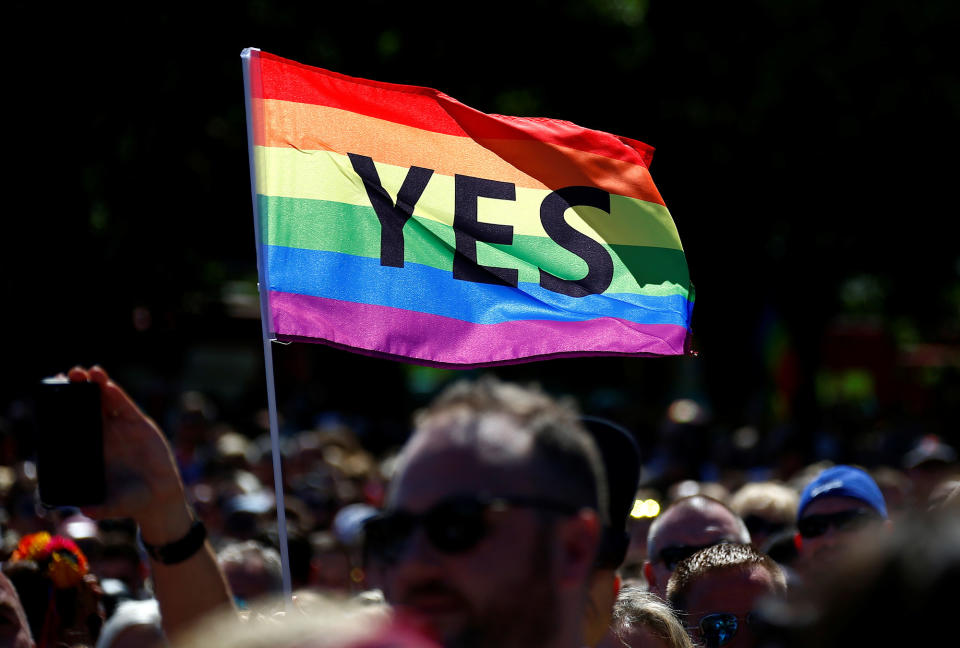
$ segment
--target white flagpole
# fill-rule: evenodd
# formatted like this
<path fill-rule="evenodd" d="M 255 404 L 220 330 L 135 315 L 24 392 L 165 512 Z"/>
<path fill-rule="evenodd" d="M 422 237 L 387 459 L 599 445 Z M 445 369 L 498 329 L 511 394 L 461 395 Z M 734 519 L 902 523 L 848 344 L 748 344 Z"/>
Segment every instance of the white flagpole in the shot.
<path fill-rule="evenodd" d="M 260 51 L 255 48 L 246 48 L 241 52 L 245 97 L 245 106 L 247 122 L 247 139 L 257 258 L 262 338 L 264 355 L 273 464 L 273 470 L 278 530 L 278 538 L 282 567 L 282 585 L 287 611 L 292 609 L 292 589 L 287 532 L 276 399 L 272 350 L 272 338 L 270 334 L 268 297 L 269 285 L 266 274 L 266 259 L 262 258 L 262 235 L 256 188 L 256 171 L 254 161 L 254 142 L 253 119 L 250 76 L 250 57 L 252 51 Z"/>

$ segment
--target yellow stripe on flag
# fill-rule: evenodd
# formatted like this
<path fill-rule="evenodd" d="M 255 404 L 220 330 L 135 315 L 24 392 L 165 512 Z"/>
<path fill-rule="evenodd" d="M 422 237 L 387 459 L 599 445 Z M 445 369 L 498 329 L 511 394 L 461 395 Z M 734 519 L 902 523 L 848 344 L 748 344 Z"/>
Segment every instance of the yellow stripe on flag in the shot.
<path fill-rule="evenodd" d="M 371 206 L 363 182 L 354 170 L 347 156 L 328 151 L 256 146 L 254 150 L 257 168 L 257 193 L 267 196 L 333 201 L 352 205 Z M 567 213 L 566 220 L 573 227 L 596 240 L 610 244 L 656 247 L 682 250 L 678 233 L 667 209 L 662 205 L 611 193 L 611 213 L 589 207 L 576 207 Z M 516 201 L 478 198 L 478 217 L 479 221 L 513 226 L 515 235 L 548 236 L 540 223 L 540 205 L 550 190 L 516 187 Z M 453 226 L 455 196 L 454 177 L 434 172 L 414 209 L 414 215 L 448 225 Z M 394 201 L 409 168 L 377 162 L 376 167 L 382 185 Z"/>

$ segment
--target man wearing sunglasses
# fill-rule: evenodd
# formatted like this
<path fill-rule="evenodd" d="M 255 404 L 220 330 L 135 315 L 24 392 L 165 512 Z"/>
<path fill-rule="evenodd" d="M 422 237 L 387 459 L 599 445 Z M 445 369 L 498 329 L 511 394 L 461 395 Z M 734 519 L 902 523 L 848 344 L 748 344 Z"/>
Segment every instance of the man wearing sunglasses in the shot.
<path fill-rule="evenodd" d="M 798 506 L 796 543 L 798 548 L 801 570 L 807 574 L 816 573 L 830 568 L 842 551 L 862 539 L 870 538 L 870 533 L 889 525 L 885 500 L 876 482 L 863 470 L 848 465 L 838 465 L 822 471 L 802 492 Z"/>
<path fill-rule="evenodd" d="M 705 495 L 694 495 L 679 499 L 668 507 L 651 525 L 648 534 L 648 557 L 644 564 L 644 574 L 651 592 L 665 599 L 668 581 L 678 563 L 703 548 L 722 543 L 750 543 L 751 539 L 743 520 L 728 507 L 720 501 Z"/>
<path fill-rule="evenodd" d="M 720 544 L 703 549 L 678 564 L 667 585 L 667 600 L 685 621 L 684 625 L 695 643 L 709 648 L 724 646 L 732 648 L 752 648 L 758 641 L 752 626 L 756 624 L 754 611 L 766 598 L 786 596 L 786 581 L 783 572 L 773 560 L 748 544 Z"/>
<path fill-rule="evenodd" d="M 401 453 L 384 512 L 369 521 L 365 528 L 368 571 L 379 579 L 385 598 L 399 612 L 419 621 L 447 647 L 503 648 L 535 646 L 569 648 L 580 647 L 588 581 L 596 555 L 607 490 L 597 449 L 573 411 L 540 391 L 490 379 L 455 384 L 416 419 L 415 431 Z"/>

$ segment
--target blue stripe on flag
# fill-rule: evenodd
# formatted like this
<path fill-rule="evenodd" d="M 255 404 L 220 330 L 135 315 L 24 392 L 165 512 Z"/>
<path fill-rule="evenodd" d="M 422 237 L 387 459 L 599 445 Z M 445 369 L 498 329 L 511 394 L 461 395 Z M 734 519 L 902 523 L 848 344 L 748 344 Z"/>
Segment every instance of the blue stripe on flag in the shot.
<path fill-rule="evenodd" d="M 624 293 L 596 295 L 574 298 L 541 288 L 538 284 L 521 283 L 517 289 L 505 286 L 477 283 L 454 279 L 451 272 L 409 262 L 402 268 L 380 266 L 379 259 L 332 252 L 272 246 L 267 246 L 268 274 L 271 290 L 425 312 L 481 324 L 492 324 L 516 320 L 580 321 L 604 317 L 616 317 L 640 323 L 680 325 L 688 329 L 693 304 L 681 295 L 653 296 Z"/>

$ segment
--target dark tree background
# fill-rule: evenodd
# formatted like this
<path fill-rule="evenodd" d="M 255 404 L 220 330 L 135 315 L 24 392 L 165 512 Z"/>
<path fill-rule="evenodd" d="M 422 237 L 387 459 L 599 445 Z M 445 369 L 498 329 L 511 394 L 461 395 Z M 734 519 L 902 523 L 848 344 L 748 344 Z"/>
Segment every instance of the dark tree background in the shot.
<path fill-rule="evenodd" d="M 180 389 L 199 388 L 216 396 L 224 414 L 243 418 L 266 403 L 254 297 L 256 276 L 240 55 L 248 45 L 344 74 L 435 87 L 484 112 L 557 117 L 645 141 L 658 149 L 651 170 L 678 226 L 697 290 L 694 324 L 697 358 L 560 360 L 506 368 L 497 373 L 577 394 L 589 409 L 615 415 L 646 436 L 660 426 L 666 406 L 677 397 L 697 398 L 720 429 L 754 425 L 764 434 L 785 425 L 809 432 L 840 420 L 864 427 L 907 422 L 951 437 L 960 396 L 960 250 L 953 235 L 955 155 L 960 94 L 954 45 L 960 11 L 956 2 L 753 0 L 723 3 L 656 0 L 544 0 L 458 4 L 434 2 L 273 2 L 250 0 L 225 3 L 65 4 L 11 3 L 6 12 L 6 218 L 3 273 L 5 358 L 0 403 L 9 410 L 36 379 L 77 363 L 99 362 L 116 372 L 157 416 Z M 277 348 L 277 378 L 286 421 L 298 425 L 329 409 L 380 417 L 400 435 L 410 408 L 450 375 L 306 345 Z"/>

